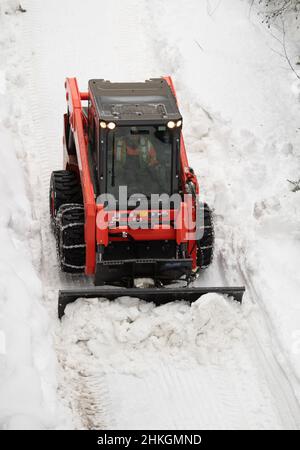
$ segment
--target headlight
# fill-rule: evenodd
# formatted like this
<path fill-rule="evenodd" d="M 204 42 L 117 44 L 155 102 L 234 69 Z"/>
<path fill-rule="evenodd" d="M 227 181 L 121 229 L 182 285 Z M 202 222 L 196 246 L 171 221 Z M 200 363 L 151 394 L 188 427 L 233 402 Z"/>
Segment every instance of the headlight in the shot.
<path fill-rule="evenodd" d="M 167 127 L 171 129 L 175 128 L 176 125 L 174 121 L 170 121 L 167 123 Z"/>
<path fill-rule="evenodd" d="M 107 124 L 107 127 L 111 130 L 115 129 L 116 125 L 114 122 L 111 122 Z"/>
<path fill-rule="evenodd" d="M 182 124 L 182 120 L 178 120 L 176 123 L 176 127 L 180 127 Z"/>
<path fill-rule="evenodd" d="M 107 125 L 106 122 L 102 121 L 100 123 L 100 127 L 104 129 L 108 126 Z"/>

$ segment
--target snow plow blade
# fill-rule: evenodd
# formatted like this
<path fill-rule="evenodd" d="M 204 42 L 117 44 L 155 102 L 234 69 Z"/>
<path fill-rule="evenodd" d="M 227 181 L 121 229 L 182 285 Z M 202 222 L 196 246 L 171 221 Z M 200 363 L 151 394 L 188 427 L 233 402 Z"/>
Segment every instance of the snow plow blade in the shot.
<path fill-rule="evenodd" d="M 134 297 L 143 300 L 153 302 L 158 305 L 178 300 L 193 302 L 197 300 L 202 296 L 209 293 L 216 293 L 226 295 L 232 297 L 241 304 L 243 295 L 245 291 L 245 287 L 206 287 L 184 288 L 131 288 L 127 289 L 113 288 L 108 288 L 96 286 L 96 287 L 76 289 L 66 290 L 59 290 L 58 311 L 58 316 L 60 320 L 64 314 L 65 309 L 68 304 L 73 302 L 80 298 L 105 298 L 109 300 L 114 300 L 120 297 Z"/>

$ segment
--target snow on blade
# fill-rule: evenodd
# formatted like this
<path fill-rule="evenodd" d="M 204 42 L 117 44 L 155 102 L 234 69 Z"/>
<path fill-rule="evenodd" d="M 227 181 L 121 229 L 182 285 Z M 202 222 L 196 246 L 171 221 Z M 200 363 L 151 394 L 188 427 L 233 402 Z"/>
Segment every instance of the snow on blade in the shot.
<path fill-rule="evenodd" d="M 131 298 L 124 297 L 114 302 L 91 300 L 82 300 L 67 306 L 58 345 L 61 361 L 73 386 L 71 395 L 73 406 L 78 405 L 85 420 L 84 425 L 93 428 L 101 427 L 123 429 L 167 429 L 171 428 L 198 429 L 237 429 L 276 428 L 289 427 L 292 416 L 279 396 L 274 394 L 273 387 L 268 382 L 267 374 L 256 365 L 255 360 L 260 350 L 253 347 L 253 339 L 250 328 L 238 304 L 226 301 L 223 297 L 215 294 L 208 294 L 191 306 L 176 301 L 160 307 Z M 91 404 L 101 404 L 106 405 L 102 415 L 91 415 L 88 410 Z M 83 400 L 88 395 L 90 401 L 88 407 Z"/>

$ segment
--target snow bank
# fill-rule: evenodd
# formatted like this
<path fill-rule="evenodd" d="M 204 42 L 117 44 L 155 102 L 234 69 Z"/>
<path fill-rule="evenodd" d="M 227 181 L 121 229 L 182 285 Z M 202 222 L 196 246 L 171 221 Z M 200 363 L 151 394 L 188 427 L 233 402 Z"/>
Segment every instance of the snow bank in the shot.
<path fill-rule="evenodd" d="M 18 10 L 20 6 L 20 2 L 17 0 L 0 0 L 0 13 L 1 15 L 6 14 L 15 14 L 17 10 Z"/>
<path fill-rule="evenodd" d="M 18 97 L 25 84 L 21 71 L 17 66 L 19 56 L 15 54 L 15 42 L 18 36 L 15 30 L 20 25 L 15 15 L 5 15 L 4 11 L 14 12 L 16 2 L 1 2 L 0 17 L 0 153 L 1 157 L 0 172 L 0 203 L 1 207 L 0 226 L 0 427 L 4 429 L 36 429 L 53 428 L 64 425 L 58 415 L 56 392 L 56 362 L 47 314 L 42 305 L 43 294 L 41 282 L 32 262 L 32 252 L 40 252 L 39 224 L 33 218 L 30 202 L 27 195 L 28 183 L 25 179 L 26 159 L 20 137 L 19 123 L 22 118 Z"/>

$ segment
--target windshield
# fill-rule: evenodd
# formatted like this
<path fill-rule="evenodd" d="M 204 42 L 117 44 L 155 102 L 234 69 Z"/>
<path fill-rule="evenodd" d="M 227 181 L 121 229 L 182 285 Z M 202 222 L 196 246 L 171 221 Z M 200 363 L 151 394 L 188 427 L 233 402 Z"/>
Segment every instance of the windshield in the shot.
<path fill-rule="evenodd" d="M 107 193 L 113 194 L 117 200 L 120 186 L 127 186 L 128 197 L 137 193 L 142 194 L 148 197 L 152 194 L 171 194 L 172 138 L 173 134 L 166 126 L 151 127 L 147 127 L 118 127 L 112 131 L 108 131 L 107 168 Z"/>

